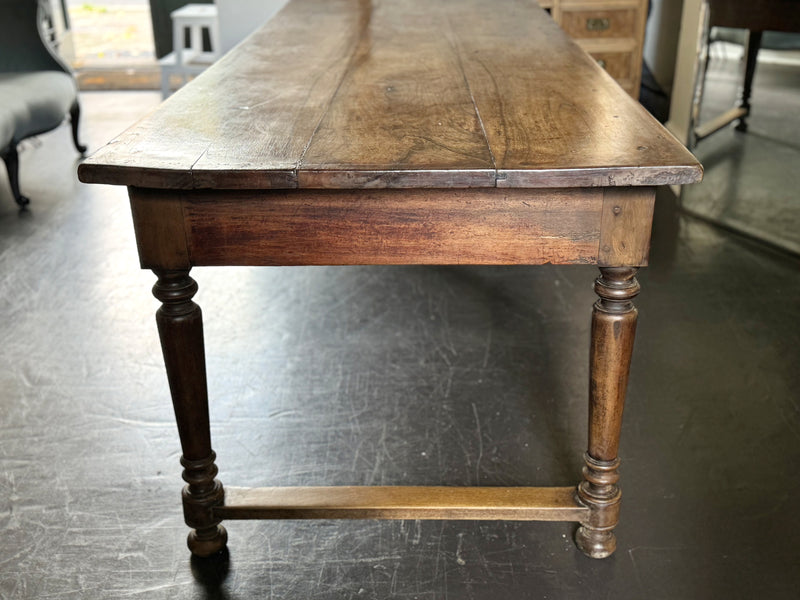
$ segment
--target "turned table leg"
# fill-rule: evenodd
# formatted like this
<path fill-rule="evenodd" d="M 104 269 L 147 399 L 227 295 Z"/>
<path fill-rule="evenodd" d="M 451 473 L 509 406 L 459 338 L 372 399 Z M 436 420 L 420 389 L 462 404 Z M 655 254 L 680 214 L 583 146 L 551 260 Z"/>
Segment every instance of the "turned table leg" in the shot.
<path fill-rule="evenodd" d="M 637 313 L 632 301 L 641 289 L 635 277 L 637 268 L 626 267 L 622 268 L 600 268 L 601 276 L 595 281 L 595 291 L 600 298 L 594 305 L 592 320 L 590 362 L 589 442 L 583 472 L 584 479 L 578 487 L 577 493 L 580 501 L 590 508 L 589 517 L 583 521 L 576 534 L 576 543 L 583 552 L 593 558 L 604 558 L 613 553 L 616 547 L 616 539 L 613 530 L 618 521 L 621 492 L 618 487 L 618 452 L 621 424 L 636 325 Z"/>
<path fill-rule="evenodd" d="M 218 471 L 214 462 L 215 454 L 211 447 L 201 308 L 191 300 L 197 290 L 197 284 L 189 275 L 189 269 L 174 271 L 156 271 L 158 280 L 153 289 L 154 296 L 163 303 L 156 315 L 161 344 L 183 453 L 180 463 L 184 466 L 183 477 L 187 484 L 182 491 L 185 522 L 194 529 L 188 535 L 188 547 L 196 556 L 209 556 L 225 548 L 228 534 L 213 513 L 213 507 L 223 504 L 223 487 L 215 477 Z"/>
<path fill-rule="evenodd" d="M 745 115 L 740 118 L 736 127 L 736 131 L 747 132 L 748 126 L 746 119 L 750 113 L 750 100 L 752 92 L 752 86 L 757 64 L 757 58 L 761 43 L 763 33 L 760 31 L 749 31 L 746 47 L 746 58 L 744 79 L 740 95 L 739 107 L 746 111 Z"/>

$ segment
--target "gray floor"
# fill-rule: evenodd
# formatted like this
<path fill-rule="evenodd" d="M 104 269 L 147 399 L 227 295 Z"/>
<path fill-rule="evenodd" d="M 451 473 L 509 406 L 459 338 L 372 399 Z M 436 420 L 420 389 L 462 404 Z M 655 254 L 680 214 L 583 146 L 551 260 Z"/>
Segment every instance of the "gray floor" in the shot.
<path fill-rule="evenodd" d="M 797 466 L 800 458 L 800 270 L 797 262 L 679 214 L 668 191 L 659 194 L 651 266 L 641 273 L 640 323 L 622 442 L 624 502 L 617 555 L 595 562 L 575 551 L 570 524 L 495 522 L 231 522 L 229 561 L 189 561 L 181 515 L 179 451 L 153 319 L 152 274 L 139 270 L 124 190 L 77 184 L 68 131 L 63 128 L 24 146 L 22 180 L 32 210 L 18 216 L 3 173 L 0 183 L 0 598 L 198 598 L 621 599 L 796 598 L 800 575 Z M 570 485 L 578 481 L 585 436 L 589 318 L 595 270 L 591 267 L 475 268 L 340 268 L 196 269 L 204 311 L 214 439 L 222 482 L 232 485 L 392 484 Z M 155 93 L 85 93 L 85 136 L 94 149 L 159 100 Z"/>

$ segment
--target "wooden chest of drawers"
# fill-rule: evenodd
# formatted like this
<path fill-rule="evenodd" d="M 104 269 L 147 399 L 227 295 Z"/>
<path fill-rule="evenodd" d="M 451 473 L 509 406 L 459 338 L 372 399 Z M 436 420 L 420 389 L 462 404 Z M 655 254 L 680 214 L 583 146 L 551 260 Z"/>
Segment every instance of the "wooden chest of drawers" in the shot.
<path fill-rule="evenodd" d="M 539 4 L 544 8 L 549 9 L 556 22 L 585 50 L 590 53 L 631 96 L 638 99 L 640 86 L 643 44 L 648 5 L 647 0 L 539 0 Z"/>

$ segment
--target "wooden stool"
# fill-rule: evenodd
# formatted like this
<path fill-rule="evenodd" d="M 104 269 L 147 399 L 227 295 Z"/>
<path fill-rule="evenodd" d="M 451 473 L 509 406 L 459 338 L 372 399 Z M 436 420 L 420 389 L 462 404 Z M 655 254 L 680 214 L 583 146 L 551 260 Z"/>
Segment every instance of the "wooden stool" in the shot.
<path fill-rule="evenodd" d="M 173 51 L 159 60 L 161 68 L 161 84 L 162 94 L 165 99 L 171 92 L 171 81 L 172 75 L 179 75 L 181 79 L 181 84 L 186 84 L 188 75 L 198 75 L 218 58 L 219 43 L 218 17 L 216 4 L 188 4 L 170 13 L 173 26 Z M 204 51 L 203 44 L 203 29 L 208 29 L 210 39 L 211 51 Z M 185 29 L 190 30 L 189 41 L 189 46 L 185 47 Z"/>

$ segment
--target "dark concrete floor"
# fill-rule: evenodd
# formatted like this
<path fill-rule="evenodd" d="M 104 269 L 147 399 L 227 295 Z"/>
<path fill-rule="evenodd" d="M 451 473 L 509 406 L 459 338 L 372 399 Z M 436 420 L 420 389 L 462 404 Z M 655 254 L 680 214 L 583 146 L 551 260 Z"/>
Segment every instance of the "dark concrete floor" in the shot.
<path fill-rule="evenodd" d="M 147 599 L 252 598 L 585 599 L 794 599 L 800 582 L 800 522 L 792 502 L 800 493 L 797 466 L 800 461 L 800 263 L 681 215 L 668 191 L 659 194 L 651 266 L 641 272 L 640 322 L 622 441 L 624 499 L 617 554 L 604 561 L 590 561 L 573 548 L 571 524 L 500 522 L 232 522 L 229 563 L 189 560 L 181 514 L 179 450 L 154 323 L 153 275 L 139 270 L 124 189 L 77 184 L 68 131 L 62 127 L 22 152 L 24 190 L 32 198 L 31 211 L 18 216 L 3 174 L 0 181 L 0 598 Z M 577 482 L 585 443 L 589 315 L 595 271 L 592 267 L 479 268 L 339 268 L 197 269 L 198 303 L 204 308 L 214 442 L 223 483 L 235 485 L 393 484 L 571 485 Z M 85 136 L 95 149 L 159 99 L 157 93 L 85 93 Z"/>

